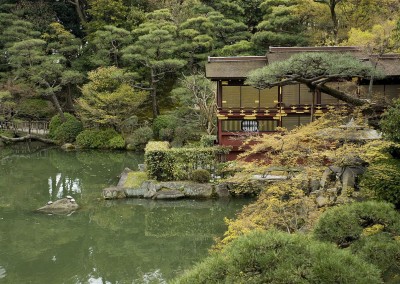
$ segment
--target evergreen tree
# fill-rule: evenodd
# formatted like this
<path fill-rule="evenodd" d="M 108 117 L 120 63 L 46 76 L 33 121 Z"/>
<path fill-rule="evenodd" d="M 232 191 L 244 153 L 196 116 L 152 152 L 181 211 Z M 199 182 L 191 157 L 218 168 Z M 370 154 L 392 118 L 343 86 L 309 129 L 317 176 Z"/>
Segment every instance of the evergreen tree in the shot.
<path fill-rule="evenodd" d="M 167 9 L 155 11 L 147 15 L 147 21 L 139 26 L 133 33 L 138 37 L 134 43 L 123 50 L 123 56 L 127 61 L 135 63 L 142 67 L 145 75 L 146 89 L 150 91 L 152 106 L 153 117 L 156 118 L 159 113 L 158 98 L 158 90 L 160 84 L 167 74 L 173 73 L 184 66 L 185 60 L 177 59 L 175 53 L 177 49 L 178 45 L 176 38 L 177 27 L 172 20 L 171 15 Z"/>

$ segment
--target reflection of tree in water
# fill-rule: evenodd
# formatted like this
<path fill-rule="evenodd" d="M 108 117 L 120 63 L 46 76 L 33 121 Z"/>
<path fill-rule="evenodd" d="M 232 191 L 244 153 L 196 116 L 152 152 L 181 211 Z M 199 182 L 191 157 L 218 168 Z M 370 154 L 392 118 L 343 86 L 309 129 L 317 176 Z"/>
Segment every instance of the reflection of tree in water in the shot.
<path fill-rule="evenodd" d="M 81 194 L 81 185 L 82 187 L 81 180 L 78 178 L 70 178 L 62 173 L 58 173 L 54 176 L 50 176 L 48 180 L 49 188 L 49 194 L 50 200 L 53 200 L 60 199 L 68 195 L 70 195 L 75 194 L 73 195 Z"/>

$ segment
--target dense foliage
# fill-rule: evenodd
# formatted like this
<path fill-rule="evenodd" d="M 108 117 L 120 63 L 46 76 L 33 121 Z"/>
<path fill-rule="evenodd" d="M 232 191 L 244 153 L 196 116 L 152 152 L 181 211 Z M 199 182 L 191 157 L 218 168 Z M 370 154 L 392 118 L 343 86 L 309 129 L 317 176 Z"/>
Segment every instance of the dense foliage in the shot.
<path fill-rule="evenodd" d="M 66 120 L 64 123 L 61 119 L 59 114 L 52 118 L 49 125 L 49 135 L 54 139 L 64 143 L 69 142 L 74 142 L 79 133 L 83 131 L 83 126 L 81 122 L 76 118 L 72 115 L 68 113 L 64 113 Z"/>
<path fill-rule="evenodd" d="M 177 279 L 174 283 L 305 283 L 382 283 L 378 269 L 370 264 L 353 255 L 348 251 L 340 250 L 331 245 L 313 240 L 306 236 L 273 231 L 255 231 L 240 238 L 233 242 L 223 250 L 206 259 Z"/>
<path fill-rule="evenodd" d="M 204 65 L 208 56 L 264 55 L 269 46 L 299 46 L 355 44 L 364 46 L 368 53 L 375 52 L 380 54 L 395 51 L 399 48 L 399 20 L 400 10 L 397 0 L 371 1 L 348 0 L 344 1 L 322 1 L 306 0 L 286 1 L 266 0 L 246 1 L 168 0 L 162 1 L 146 0 L 124 1 L 100 0 L 42 1 L 24 0 L 2 0 L 0 4 L 0 52 L 4 55 L 0 59 L 0 116 L 9 119 L 21 118 L 48 119 L 55 114 L 39 109 L 39 100 L 47 100 L 63 119 L 63 112 L 77 112 L 87 127 L 97 126 L 112 127 L 122 132 L 121 126 L 131 115 L 137 115 L 140 124 L 166 113 L 182 120 L 185 125 L 164 126 L 163 137 L 179 146 L 187 143 L 176 138 L 182 134 L 175 127 L 185 127 L 209 134 L 215 134 L 215 86 L 204 78 Z M 102 89 L 95 86 L 103 79 L 107 81 L 107 75 L 118 83 L 111 89 Z M 352 63 L 340 58 L 329 62 Z M 155 129 L 155 138 L 159 137 L 161 129 Z M 33 107 L 27 112 L 28 104 Z"/>
<path fill-rule="evenodd" d="M 76 141 L 77 145 L 83 148 L 101 149 L 105 149 L 109 148 L 114 149 L 121 149 L 125 147 L 125 142 L 122 136 L 112 129 L 105 129 L 103 130 L 84 130 L 76 137 Z"/>
<path fill-rule="evenodd" d="M 359 202 L 334 208 L 327 211 L 321 216 L 314 229 L 314 237 L 319 240 L 332 242 L 343 248 L 349 247 L 352 252 L 357 255 L 380 268 L 383 273 L 387 276 L 392 276 L 400 273 L 400 247 L 398 239 L 400 235 L 400 214 L 396 212 L 391 204 L 379 202 Z"/>
<path fill-rule="evenodd" d="M 158 180 L 189 180 L 195 170 L 200 168 L 212 172 L 214 172 L 219 161 L 220 156 L 229 152 L 229 148 L 219 147 L 207 147 L 185 148 L 172 148 L 170 149 L 163 147 L 156 148 L 151 146 L 145 150 L 145 162 L 149 177 Z"/>

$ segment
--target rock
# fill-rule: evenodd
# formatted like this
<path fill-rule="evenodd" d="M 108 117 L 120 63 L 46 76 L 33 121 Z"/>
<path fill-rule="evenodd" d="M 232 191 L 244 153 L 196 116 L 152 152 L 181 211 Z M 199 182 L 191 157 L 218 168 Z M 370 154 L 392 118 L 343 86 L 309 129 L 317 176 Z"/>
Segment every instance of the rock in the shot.
<path fill-rule="evenodd" d="M 69 199 L 68 198 L 64 198 L 59 200 L 58 200 L 44 206 L 36 210 L 36 211 L 44 213 L 61 214 L 66 214 L 74 211 L 78 209 L 79 205 L 74 201 L 73 202 Z"/>
<path fill-rule="evenodd" d="M 314 192 L 318 190 L 319 190 L 319 189 L 321 185 L 320 181 L 318 180 L 313 179 L 313 180 L 310 181 L 309 188 L 310 192 Z"/>
<path fill-rule="evenodd" d="M 64 150 L 72 150 L 76 149 L 75 145 L 71 143 L 66 143 L 64 144 L 60 147 Z"/>
<path fill-rule="evenodd" d="M 124 188 L 123 190 L 125 191 L 126 197 L 131 198 L 139 198 L 144 197 L 145 194 L 147 190 L 146 190 L 142 188 L 137 189 L 129 188 Z"/>
<path fill-rule="evenodd" d="M 357 177 L 365 172 L 366 168 L 362 166 L 354 166 L 350 167 L 346 167 L 343 173 L 342 178 L 342 182 L 343 190 L 345 191 L 349 188 L 355 188 L 357 187 L 356 180 L 357 182 Z"/>
<path fill-rule="evenodd" d="M 176 190 L 163 190 L 159 191 L 151 198 L 159 200 L 162 199 L 177 199 L 185 197 L 185 196 L 182 191 Z"/>
<path fill-rule="evenodd" d="M 118 181 L 117 187 L 122 187 L 125 183 L 129 172 L 132 172 L 132 170 L 128 168 L 125 168 L 122 173 L 121 172 L 119 183 Z"/>
<path fill-rule="evenodd" d="M 329 202 L 329 200 L 325 197 L 321 195 L 316 198 L 316 202 L 318 207 L 322 207 L 328 204 Z"/>
<path fill-rule="evenodd" d="M 216 185 L 215 191 L 217 196 L 221 198 L 231 197 L 228 186 L 226 183 L 223 183 Z"/>
<path fill-rule="evenodd" d="M 145 164 L 138 164 L 138 169 L 140 172 L 144 172 L 146 169 L 146 168 Z"/>
<path fill-rule="evenodd" d="M 106 199 L 119 199 L 126 198 L 126 194 L 124 189 L 119 187 L 111 187 L 103 189 L 102 194 L 103 198 Z"/>
<path fill-rule="evenodd" d="M 183 192 L 185 196 L 193 198 L 209 198 L 213 197 L 213 188 L 212 184 L 206 183 L 195 183 L 191 182 L 184 186 L 184 188 Z"/>

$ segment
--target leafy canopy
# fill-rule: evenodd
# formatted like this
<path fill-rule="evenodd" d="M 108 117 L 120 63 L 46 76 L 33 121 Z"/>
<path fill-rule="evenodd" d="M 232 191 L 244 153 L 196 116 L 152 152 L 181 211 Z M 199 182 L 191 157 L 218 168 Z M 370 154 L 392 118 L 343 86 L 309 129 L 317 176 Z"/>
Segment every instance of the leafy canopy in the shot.
<path fill-rule="evenodd" d="M 301 83 L 306 85 L 312 89 L 318 89 L 346 102 L 356 105 L 363 105 L 365 102 L 342 92 L 339 92 L 327 86 L 326 83 L 343 79 L 348 79 L 354 77 L 366 78 L 372 75 L 380 78 L 382 74 L 379 70 L 375 70 L 371 64 L 362 62 L 349 54 L 325 53 L 300 53 L 294 55 L 287 60 L 283 61 L 275 62 L 265 67 L 256 70 L 250 73 L 246 83 L 257 88 L 269 88 L 275 86 L 280 86 Z"/>

